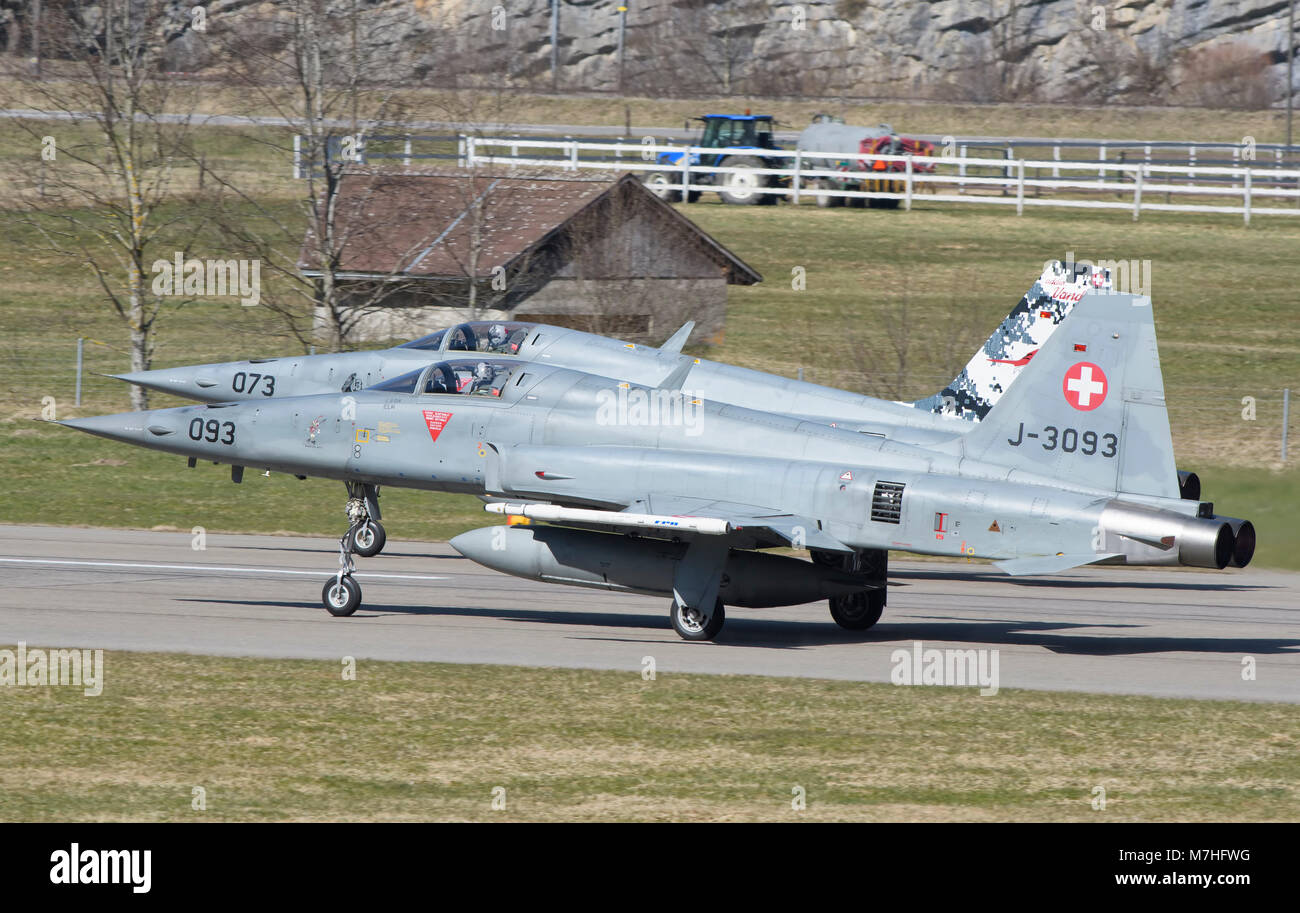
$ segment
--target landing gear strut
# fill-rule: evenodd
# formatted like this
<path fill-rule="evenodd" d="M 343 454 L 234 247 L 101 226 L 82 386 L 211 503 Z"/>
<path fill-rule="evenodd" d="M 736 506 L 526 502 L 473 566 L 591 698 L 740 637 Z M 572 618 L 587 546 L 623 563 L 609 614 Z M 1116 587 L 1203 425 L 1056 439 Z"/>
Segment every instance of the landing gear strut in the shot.
<path fill-rule="evenodd" d="M 884 550 L 859 550 L 850 555 L 821 551 L 812 552 L 813 560 L 820 564 L 863 576 L 866 582 L 877 584 L 880 588 L 829 598 L 830 614 L 837 624 L 848 630 L 860 631 L 869 629 L 880 619 L 887 600 L 887 584 L 888 552 Z"/>
<path fill-rule="evenodd" d="M 352 551 L 362 557 L 373 557 L 382 551 L 386 542 L 386 533 L 380 522 L 381 518 L 378 502 L 378 486 L 364 483 L 346 482 L 349 497 L 346 508 L 350 526 L 349 533 L 353 538 Z"/>
<path fill-rule="evenodd" d="M 352 556 L 358 526 L 354 523 L 340 539 L 340 569 L 335 576 L 326 581 L 322 591 L 322 601 L 325 608 L 332 616 L 341 617 L 352 615 L 361 604 L 362 592 L 360 586 L 353 577 L 355 567 Z"/>

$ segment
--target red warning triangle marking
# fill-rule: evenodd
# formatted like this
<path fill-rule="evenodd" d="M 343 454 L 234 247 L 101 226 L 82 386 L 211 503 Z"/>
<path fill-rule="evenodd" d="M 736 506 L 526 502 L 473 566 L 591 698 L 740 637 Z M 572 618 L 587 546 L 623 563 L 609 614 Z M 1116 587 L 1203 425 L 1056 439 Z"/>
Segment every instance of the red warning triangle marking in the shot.
<path fill-rule="evenodd" d="M 432 440 L 436 442 L 440 434 L 452 416 L 450 412 L 427 410 L 422 410 L 424 418 Z"/>

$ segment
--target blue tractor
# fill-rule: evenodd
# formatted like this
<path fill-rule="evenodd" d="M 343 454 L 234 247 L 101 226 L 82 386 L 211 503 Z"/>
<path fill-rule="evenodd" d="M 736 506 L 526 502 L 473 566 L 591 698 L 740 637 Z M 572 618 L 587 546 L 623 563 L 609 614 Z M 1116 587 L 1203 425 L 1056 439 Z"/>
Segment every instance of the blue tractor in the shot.
<path fill-rule="evenodd" d="M 735 173 L 717 173 L 707 169 L 719 167 L 746 169 L 786 168 L 785 159 L 763 155 L 764 151 L 778 149 L 773 136 L 773 120 L 771 116 L 745 114 L 741 115 L 709 114 L 696 119 L 703 122 L 703 132 L 696 146 L 727 151 L 715 153 L 691 153 L 691 184 L 715 185 L 723 202 L 740 205 L 773 205 L 781 194 L 757 192 L 762 188 L 782 187 L 782 179 L 777 176 L 739 171 Z M 644 183 L 651 192 L 665 201 L 676 202 L 681 201 L 681 160 L 683 152 L 661 152 L 656 159 L 667 170 L 645 173 Z M 695 202 L 702 191 L 691 190 L 688 197 L 688 202 Z"/>

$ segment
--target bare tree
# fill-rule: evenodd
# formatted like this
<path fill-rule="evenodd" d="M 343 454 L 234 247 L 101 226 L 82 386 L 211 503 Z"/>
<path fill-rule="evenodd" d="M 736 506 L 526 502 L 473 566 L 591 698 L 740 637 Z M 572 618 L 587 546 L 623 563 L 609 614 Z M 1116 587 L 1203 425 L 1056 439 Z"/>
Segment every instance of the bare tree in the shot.
<path fill-rule="evenodd" d="M 106 302 L 128 330 L 131 370 L 142 371 L 151 368 L 157 325 L 167 305 L 183 303 L 175 288 L 158 289 L 149 277 L 157 260 L 170 261 L 178 251 L 183 260 L 203 222 L 197 207 L 177 205 L 195 199 L 199 188 L 184 181 L 179 169 L 194 164 L 192 118 L 195 93 L 161 71 L 162 36 L 178 27 L 176 7 L 165 0 L 107 0 L 99 6 L 46 9 L 44 53 L 59 64 L 60 78 L 43 80 L 29 73 L 15 77 L 5 107 L 30 109 L 36 115 L 65 117 L 74 126 L 55 129 L 47 119 L 10 118 L 11 129 L 28 137 L 40 168 L 16 180 L 19 205 L 5 214 L 35 233 L 51 251 L 85 265 L 95 277 Z M 147 391 L 133 387 L 132 408 L 147 409 Z"/>
<path fill-rule="evenodd" d="M 1230 42 L 1184 51 L 1180 56 L 1177 69 L 1178 79 L 1177 94 L 1183 102 L 1204 107 L 1255 110 L 1267 108 L 1277 95 L 1277 88 L 1269 73 L 1269 62 L 1267 54 L 1243 42 Z"/>
<path fill-rule="evenodd" d="M 358 311 L 395 290 L 389 285 L 375 286 L 374 299 L 361 303 L 346 295 L 338 277 L 341 253 L 350 239 L 338 215 L 343 172 L 364 162 L 368 140 L 386 125 L 401 121 L 406 113 L 397 88 L 374 78 L 397 36 L 395 19 L 357 0 L 288 0 L 285 16 L 258 22 L 212 15 L 209 21 L 210 41 L 230 63 L 228 78 L 241 89 L 250 115 L 274 116 L 287 125 L 280 129 L 253 128 L 248 138 L 274 147 L 287 167 L 292 158 L 299 180 L 297 213 L 303 217 L 310 258 L 320 272 L 309 279 L 297 269 L 300 247 L 292 241 L 303 237 L 303 226 L 227 176 L 221 178 L 233 204 L 221 215 L 221 226 L 227 241 L 261 260 L 275 281 L 269 284 L 262 301 L 305 347 L 322 331 L 321 343 L 330 350 L 345 348 Z"/>

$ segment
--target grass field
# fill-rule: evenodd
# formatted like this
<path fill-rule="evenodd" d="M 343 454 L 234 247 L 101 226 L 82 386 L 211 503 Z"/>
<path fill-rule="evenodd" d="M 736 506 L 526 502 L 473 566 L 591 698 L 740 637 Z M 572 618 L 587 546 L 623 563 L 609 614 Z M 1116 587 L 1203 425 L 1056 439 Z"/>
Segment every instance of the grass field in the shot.
<path fill-rule="evenodd" d="M 355 681 L 343 681 L 341 661 L 254 660 L 108 652 L 104 658 L 104 694 L 92 698 L 71 687 L 1 689 L 5 725 L 0 736 L 0 819 L 9 821 L 456 820 L 797 821 L 1293 821 L 1300 817 L 1300 748 L 1291 706 L 1008 691 L 983 699 L 973 690 L 748 677 L 669 675 L 643 681 L 640 665 L 621 672 L 358 661 Z M 1106 791 L 1105 811 L 1090 805 L 1098 786 Z M 795 786 L 804 789 L 806 809 L 792 808 Z M 504 787 L 505 809 L 491 807 L 496 787 Z M 206 809 L 193 809 L 196 786 L 203 790 Z"/>

